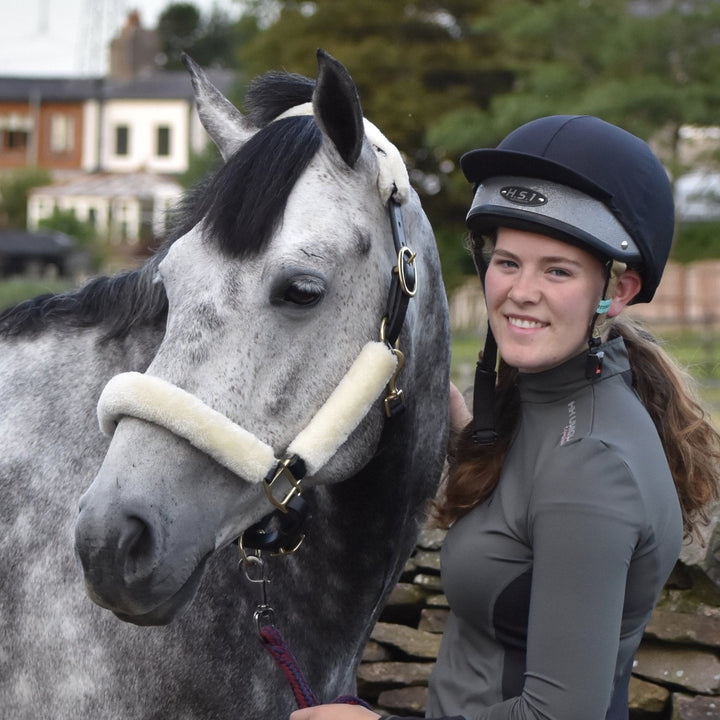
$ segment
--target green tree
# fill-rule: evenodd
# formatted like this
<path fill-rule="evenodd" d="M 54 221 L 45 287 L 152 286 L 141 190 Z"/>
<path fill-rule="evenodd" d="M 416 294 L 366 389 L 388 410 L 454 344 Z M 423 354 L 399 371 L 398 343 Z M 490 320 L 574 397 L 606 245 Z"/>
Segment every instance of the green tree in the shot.
<path fill-rule="evenodd" d="M 20 229 L 27 228 L 27 205 L 29 192 L 33 188 L 50 184 L 51 176 L 49 172 L 42 169 L 29 167 L 7 172 L 0 176 L 0 224 Z"/>
<path fill-rule="evenodd" d="M 90 257 L 93 268 L 99 268 L 106 256 L 97 240 L 97 233 L 91 222 L 79 220 L 73 209 L 61 209 L 55 206 L 52 213 L 49 217 L 41 219 L 38 223 L 39 228 L 57 231 L 75 238 L 79 247 L 86 251 Z"/>
<path fill-rule="evenodd" d="M 322 46 L 346 65 L 356 81 L 365 113 L 402 149 L 439 240 L 446 276 L 452 285 L 455 274 L 471 270 L 460 244 L 470 189 L 456 166 L 461 153 L 474 147 L 493 146 L 515 126 L 540 115 L 560 113 L 594 113 L 647 139 L 665 138 L 664 145 L 657 148 L 670 170 L 683 171 L 677 149 L 680 128 L 686 123 L 712 124 L 720 117 L 720 86 L 717 81 L 720 64 L 720 0 L 452 0 L 398 0 L 382 3 L 372 0 L 274 0 L 245 0 L 242 7 L 265 29 L 237 52 L 242 66 L 250 75 L 280 67 L 315 76 L 314 48 Z"/>
<path fill-rule="evenodd" d="M 165 58 L 164 67 L 168 69 L 182 69 L 181 55 L 184 51 L 189 54 L 203 67 L 218 66 L 232 68 L 235 62 L 235 48 L 247 30 L 247 23 L 235 23 L 230 20 L 227 14 L 215 7 L 209 16 L 204 17 L 193 3 L 175 3 L 168 6 L 160 15 L 157 28 L 162 52 Z"/>

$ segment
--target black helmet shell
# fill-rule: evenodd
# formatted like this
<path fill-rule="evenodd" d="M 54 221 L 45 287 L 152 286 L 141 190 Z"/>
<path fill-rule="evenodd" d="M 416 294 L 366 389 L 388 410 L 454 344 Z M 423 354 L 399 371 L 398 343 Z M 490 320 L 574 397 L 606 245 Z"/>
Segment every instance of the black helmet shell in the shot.
<path fill-rule="evenodd" d="M 659 283 L 670 251 L 674 229 L 674 207 L 672 189 L 665 169 L 646 143 L 625 130 L 592 116 L 559 115 L 541 118 L 525 124 L 512 132 L 494 149 L 481 149 L 468 152 L 460 160 L 465 177 L 476 186 L 491 178 L 512 176 L 545 180 L 574 188 L 605 204 L 635 243 L 642 259 L 638 268 L 642 277 L 642 287 L 634 302 L 650 302 Z M 577 234 L 569 227 L 569 233 L 583 245 L 587 232 L 578 213 Z M 479 221 L 483 209 L 472 207 L 468 217 Z M 534 224 L 551 228 L 553 224 L 531 216 Z M 608 244 L 607 255 L 620 259 Z M 590 249 L 598 251 L 597 243 Z M 516 224 L 518 212 L 513 212 Z"/>

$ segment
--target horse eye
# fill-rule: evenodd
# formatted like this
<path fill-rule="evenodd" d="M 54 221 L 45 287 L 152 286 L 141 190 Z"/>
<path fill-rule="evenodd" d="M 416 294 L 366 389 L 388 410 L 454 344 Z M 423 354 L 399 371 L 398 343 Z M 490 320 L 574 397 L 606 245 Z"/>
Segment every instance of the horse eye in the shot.
<path fill-rule="evenodd" d="M 296 305 L 308 307 L 318 303 L 323 297 L 325 293 L 324 285 L 317 278 L 307 277 L 294 279 L 285 289 L 282 297 L 283 301 Z"/>

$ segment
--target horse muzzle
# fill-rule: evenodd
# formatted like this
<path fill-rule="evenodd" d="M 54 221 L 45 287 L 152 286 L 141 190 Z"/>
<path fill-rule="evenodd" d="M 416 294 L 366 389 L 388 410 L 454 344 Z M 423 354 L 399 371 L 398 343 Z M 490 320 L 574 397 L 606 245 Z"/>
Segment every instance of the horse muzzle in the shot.
<path fill-rule="evenodd" d="M 193 600 L 201 581 L 206 561 L 215 548 L 211 537 L 204 542 L 191 528 L 186 518 L 176 516 L 169 530 L 167 517 L 154 511 L 155 504 L 129 501 L 119 496 L 107 502 L 107 491 L 102 487 L 93 486 L 81 499 L 80 510 L 75 527 L 75 552 L 83 571 L 87 593 L 94 602 L 116 614 L 122 620 L 141 625 L 160 625 L 169 623 L 183 612 Z"/>

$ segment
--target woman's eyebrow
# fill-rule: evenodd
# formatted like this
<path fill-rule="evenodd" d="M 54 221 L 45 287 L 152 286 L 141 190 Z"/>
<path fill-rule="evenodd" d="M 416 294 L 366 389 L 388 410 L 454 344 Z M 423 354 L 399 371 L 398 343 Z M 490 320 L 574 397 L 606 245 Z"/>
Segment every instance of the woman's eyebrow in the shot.
<path fill-rule="evenodd" d="M 582 267 L 583 265 L 581 261 L 564 256 L 553 255 L 549 256 L 544 256 L 539 259 L 542 263 L 547 264 L 559 263 L 570 264 L 577 267 Z M 493 252 L 493 255 L 498 255 L 510 260 L 520 260 L 519 256 L 510 251 L 496 248 Z"/>

